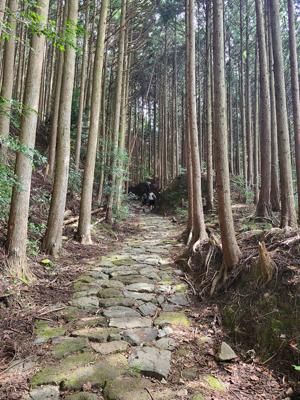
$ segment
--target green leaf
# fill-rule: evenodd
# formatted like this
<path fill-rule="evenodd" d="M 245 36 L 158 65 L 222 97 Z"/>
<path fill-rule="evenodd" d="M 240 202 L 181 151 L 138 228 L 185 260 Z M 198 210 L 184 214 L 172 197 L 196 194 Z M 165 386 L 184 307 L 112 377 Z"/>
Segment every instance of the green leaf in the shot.
<path fill-rule="evenodd" d="M 300 366 L 294 365 L 293 364 L 293 367 L 296 371 L 300 372 Z"/>

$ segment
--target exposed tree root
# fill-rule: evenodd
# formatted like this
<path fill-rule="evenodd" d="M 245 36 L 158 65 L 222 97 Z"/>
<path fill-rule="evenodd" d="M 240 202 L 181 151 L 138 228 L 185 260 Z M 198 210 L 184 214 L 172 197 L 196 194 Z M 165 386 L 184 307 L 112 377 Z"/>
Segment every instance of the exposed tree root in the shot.
<path fill-rule="evenodd" d="M 210 292 L 210 296 L 214 296 L 213 295 L 218 287 L 218 289 L 222 286 L 223 286 L 227 279 L 228 274 L 227 273 L 227 268 L 225 264 L 223 262 L 220 270 L 214 278 L 212 282 Z"/>
<path fill-rule="evenodd" d="M 190 246 L 191 242 L 192 242 L 193 234 L 192 230 L 191 229 L 188 236 L 187 245 L 188 246 Z"/>
<path fill-rule="evenodd" d="M 31 272 L 27 264 L 27 259 L 20 258 L 15 255 L 10 255 L 6 261 L 6 274 L 17 279 L 18 279 L 24 283 L 28 284 L 34 282 L 36 279 L 35 275 Z"/>
<path fill-rule="evenodd" d="M 263 282 L 263 284 L 265 284 L 269 283 L 272 279 L 274 275 L 274 272 L 277 268 L 275 263 L 268 252 L 266 246 L 264 242 L 259 242 L 259 255 L 258 266 L 261 272 L 261 278 Z"/>

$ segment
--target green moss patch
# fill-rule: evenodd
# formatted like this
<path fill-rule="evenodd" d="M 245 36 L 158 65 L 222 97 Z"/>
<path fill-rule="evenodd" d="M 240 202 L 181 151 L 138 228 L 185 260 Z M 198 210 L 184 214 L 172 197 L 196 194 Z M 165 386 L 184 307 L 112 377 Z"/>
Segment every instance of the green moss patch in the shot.
<path fill-rule="evenodd" d="M 154 325 L 158 326 L 167 325 L 167 324 L 181 326 L 185 327 L 189 327 L 190 326 L 190 322 L 189 320 L 183 312 L 162 312 L 159 317 L 155 319 L 154 324 Z"/>
<path fill-rule="evenodd" d="M 123 258 L 125 259 L 119 258 L 121 259 L 116 259 L 111 262 L 116 266 L 129 266 L 134 264 L 136 262 L 130 258 Z"/>
<path fill-rule="evenodd" d="M 93 283 L 95 280 L 95 278 L 89 275 L 83 275 L 79 277 L 76 282 L 89 283 Z"/>
<path fill-rule="evenodd" d="M 79 392 L 81 393 L 76 393 L 69 395 L 65 397 L 65 400 L 98 400 L 99 398 L 96 394 L 85 392 Z"/>
<path fill-rule="evenodd" d="M 118 298 L 122 297 L 122 292 L 120 290 L 112 288 L 107 288 L 99 291 L 98 296 L 101 298 Z"/>
<path fill-rule="evenodd" d="M 34 331 L 37 337 L 36 342 L 37 343 L 44 343 L 51 339 L 61 336 L 65 335 L 66 331 L 63 327 L 53 327 L 49 325 L 46 321 L 40 320 L 35 321 L 35 326 Z"/>
<path fill-rule="evenodd" d="M 90 289 L 91 287 L 91 285 L 87 283 L 80 280 L 74 282 L 73 287 L 75 291 L 86 291 Z"/>
<path fill-rule="evenodd" d="M 217 391 L 226 391 L 226 388 L 223 382 L 222 382 L 217 378 L 212 375 L 207 375 L 203 377 L 205 378 L 204 379 L 208 385 L 210 390 L 211 389 Z"/>
<path fill-rule="evenodd" d="M 203 398 L 202 394 L 198 394 L 200 393 L 193 395 L 194 396 L 190 399 L 193 400 L 204 400 L 204 396 Z"/>
<path fill-rule="evenodd" d="M 78 330 L 72 332 L 72 335 L 76 337 L 82 337 L 90 339 L 96 341 L 101 342 L 105 342 L 114 335 L 120 334 L 119 333 L 119 329 L 115 328 L 95 327 L 97 328 L 86 328 Z"/>
<path fill-rule="evenodd" d="M 111 355 L 104 358 L 102 360 L 91 366 L 85 367 L 80 367 L 75 370 L 71 371 L 65 378 L 62 382 L 62 386 L 66 389 L 77 390 L 82 388 L 84 384 L 89 383 L 93 386 L 98 387 L 103 387 L 107 385 L 109 381 L 110 381 L 121 375 L 125 374 L 128 370 L 127 360 L 124 356 L 119 354 L 114 354 L 116 355 Z"/>
<path fill-rule="evenodd" d="M 73 306 L 69 306 L 65 308 L 63 314 L 64 319 L 69 322 L 74 321 L 79 319 L 82 313 L 82 310 L 76 307 Z"/>
<path fill-rule="evenodd" d="M 189 287 L 185 284 L 181 283 L 182 284 L 177 284 L 175 287 L 175 291 L 181 293 L 183 293 L 187 292 L 188 288 Z"/>
<path fill-rule="evenodd" d="M 88 328 L 103 327 L 107 327 L 108 325 L 107 319 L 105 317 L 101 316 L 97 317 L 87 317 L 76 321 L 76 328 Z"/>
<path fill-rule="evenodd" d="M 71 338 L 67 337 L 62 339 L 59 343 L 55 344 L 52 350 L 53 353 L 55 357 L 59 359 L 64 357 L 70 354 L 82 351 L 88 347 L 88 341 L 84 338 Z"/>
<path fill-rule="evenodd" d="M 68 378 L 69 375 L 73 375 L 78 368 L 96 361 L 97 357 L 94 353 L 90 352 L 83 352 L 83 353 L 72 355 L 67 357 L 62 361 L 58 364 L 46 366 L 33 376 L 30 382 L 31 387 L 33 388 L 37 386 L 50 384 L 54 384 L 58 385 Z"/>
<path fill-rule="evenodd" d="M 108 400 L 122 399 L 139 400 L 148 400 L 150 395 L 145 391 L 145 387 L 149 386 L 149 382 L 143 378 L 137 377 L 134 378 L 130 377 L 119 377 L 107 383 L 104 392 L 105 398 Z"/>

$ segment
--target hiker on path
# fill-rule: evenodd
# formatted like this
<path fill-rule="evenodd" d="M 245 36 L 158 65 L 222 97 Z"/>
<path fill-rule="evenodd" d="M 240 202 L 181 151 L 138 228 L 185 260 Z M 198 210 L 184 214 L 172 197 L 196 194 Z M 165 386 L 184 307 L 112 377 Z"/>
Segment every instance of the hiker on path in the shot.
<path fill-rule="evenodd" d="M 155 208 L 157 196 L 156 198 L 156 195 L 154 194 L 155 193 L 151 191 L 148 196 L 149 202 L 150 211 L 151 211 Z"/>

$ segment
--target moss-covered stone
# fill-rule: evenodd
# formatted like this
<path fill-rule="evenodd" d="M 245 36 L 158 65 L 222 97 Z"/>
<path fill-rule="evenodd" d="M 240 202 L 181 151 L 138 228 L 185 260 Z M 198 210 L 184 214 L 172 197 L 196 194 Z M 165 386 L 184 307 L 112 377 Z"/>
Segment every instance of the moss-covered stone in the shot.
<path fill-rule="evenodd" d="M 65 335 L 66 331 L 63 327 L 53 327 L 49 325 L 46 321 L 40 320 L 35 321 L 35 326 L 34 331 L 37 337 L 36 341 L 34 342 L 39 343 L 44 343 L 51 339 L 61 336 Z"/>
<path fill-rule="evenodd" d="M 107 267 L 112 266 L 113 266 L 112 261 L 114 257 L 114 256 L 109 255 L 111 256 L 102 256 L 99 262 L 98 264 L 97 262 L 97 266 L 103 266 L 101 267 L 109 266 Z"/>
<path fill-rule="evenodd" d="M 89 328 L 102 327 L 106 327 L 108 326 L 108 322 L 106 318 L 107 317 L 100 316 L 94 317 L 88 317 L 77 320 L 75 325 L 77 329 L 78 328 Z"/>
<path fill-rule="evenodd" d="M 95 278 L 91 276 L 86 274 L 87 275 L 83 275 L 78 278 L 76 282 L 91 283 L 93 283 L 95 280 Z"/>
<path fill-rule="evenodd" d="M 99 303 L 100 307 L 105 307 L 105 308 L 113 306 L 122 306 L 133 307 L 135 304 L 135 300 L 133 299 L 121 297 L 118 297 L 114 298 L 101 298 L 99 299 Z"/>
<path fill-rule="evenodd" d="M 136 262 L 130 258 L 119 258 L 121 259 L 116 259 L 111 262 L 116 266 L 129 266 L 134 264 Z"/>
<path fill-rule="evenodd" d="M 183 293 L 187 292 L 188 288 L 188 286 L 186 284 L 182 283 L 178 284 L 177 284 L 174 289 L 175 289 L 175 291 L 179 293 Z"/>
<path fill-rule="evenodd" d="M 117 377 L 116 379 L 109 381 L 104 390 L 104 395 L 107 400 L 149 400 L 149 396 L 145 388 L 145 387 L 149 386 L 149 381 L 139 377 L 123 377 Z"/>
<path fill-rule="evenodd" d="M 109 280 L 104 280 L 100 282 L 99 283 L 99 287 L 104 288 L 102 289 L 106 288 L 123 289 L 125 285 L 121 281 L 117 280 L 113 280 L 111 279 Z M 97 283 L 98 285 L 98 282 Z M 98 290 L 99 292 L 99 289 Z"/>
<path fill-rule="evenodd" d="M 98 293 L 98 296 L 101 298 L 118 298 L 122 297 L 122 292 L 120 290 L 113 288 L 103 288 L 105 289 L 101 289 Z"/>
<path fill-rule="evenodd" d="M 78 280 L 73 283 L 73 287 L 75 291 L 88 291 L 92 287 L 97 286 L 94 283 L 90 284 L 80 280 Z"/>
<path fill-rule="evenodd" d="M 162 312 L 159 316 L 159 317 L 155 319 L 154 324 L 155 325 L 159 326 L 168 325 L 166 324 L 181 326 L 185 327 L 189 327 L 190 326 L 190 322 L 189 320 L 183 312 Z"/>
<path fill-rule="evenodd" d="M 128 349 L 129 345 L 126 341 L 122 340 L 118 341 L 113 341 L 102 343 L 95 342 L 91 342 L 91 346 L 93 350 L 100 354 L 105 355 L 117 353 L 123 353 Z"/>
<path fill-rule="evenodd" d="M 217 378 L 212 375 L 206 375 L 205 377 L 204 375 L 204 380 L 208 385 L 210 390 L 211 389 L 217 391 L 222 391 L 220 392 L 226 391 L 226 388 L 223 382 L 222 382 Z"/>
<path fill-rule="evenodd" d="M 98 291 L 99 291 L 99 287 L 92 287 L 90 288 L 86 289 L 88 290 L 76 291 L 73 295 L 73 299 L 76 299 L 82 297 L 93 296 L 97 295 Z"/>
<path fill-rule="evenodd" d="M 93 365 L 85 367 L 80 367 L 72 371 L 63 379 L 62 384 L 63 388 L 71 390 L 78 390 L 82 388 L 84 384 L 88 383 L 92 385 L 92 387 L 104 387 L 112 380 L 119 376 L 125 374 L 128 370 L 127 358 L 120 354 L 114 354 L 104 358 L 100 361 Z"/>
<path fill-rule="evenodd" d="M 86 310 L 91 311 L 97 311 L 99 308 L 99 298 L 96 296 L 85 296 L 87 297 L 82 297 L 74 298 L 71 302 L 70 300 L 70 305 Z"/>
<path fill-rule="evenodd" d="M 160 283 L 162 285 L 171 285 L 172 283 L 172 279 L 169 275 L 165 275 Z"/>
<path fill-rule="evenodd" d="M 134 264 L 134 262 L 130 257 L 129 255 L 108 255 L 110 256 L 105 256 L 101 258 L 101 260 L 99 264 L 99 266 L 105 266 L 109 267 L 116 266 L 121 266 L 130 265 Z"/>
<path fill-rule="evenodd" d="M 27 396 L 22 397 L 23 400 L 59 400 L 60 398 L 59 386 L 50 385 L 46 385 L 48 386 L 44 386 L 38 387 L 30 391 Z"/>
<path fill-rule="evenodd" d="M 65 337 L 58 343 L 53 346 L 52 351 L 54 356 L 59 359 L 64 357 L 70 354 L 82 351 L 88 347 L 88 341 L 84 338 L 79 338 L 81 337 L 75 338 Z"/>
<path fill-rule="evenodd" d="M 100 399 L 96 394 L 87 392 L 79 392 L 81 393 L 76 393 L 69 395 L 65 397 L 65 400 L 98 400 Z"/>
<path fill-rule="evenodd" d="M 150 279 L 146 277 L 139 275 L 135 274 L 134 270 L 133 273 L 133 275 L 127 275 L 117 276 L 118 280 L 120 281 L 124 284 L 142 283 L 152 283 L 154 282 Z"/>
<path fill-rule="evenodd" d="M 78 320 L 78 317 L 79 319 L 82 313 L 84 311 L 76 307 L 72 306 L 69 306 L 64 309 L 63 316 L 64 319 L 69 322 L 73 321 Z"/>
<path fill-rule="evenodd" d="M 86 338 L 100 342 L 106 342 L 113 335 L 119 334 L 119 329 L 115 328 L 95 327 L 97 328 L 86 328 L 78 330 L 72 332 L 72 335 L 76 337 L 82 337 Z"/>
<path fill-rule="evenodd" d="M 58 364 L 52 365 L 47 366 L 42 369 L 33 376 L 30 382 L 32 388 L 42 385 L 53 384 L 60 385 L 64 380 L 68 379 L 69 375 L 73 376 L 73 371 L 76 371 L 78 368 L 96 361 L 97 357 L 95 353 L 89 352 L 84 352 L 77 354 L 71 355 L 67 357 L 62 361 Z"/>

